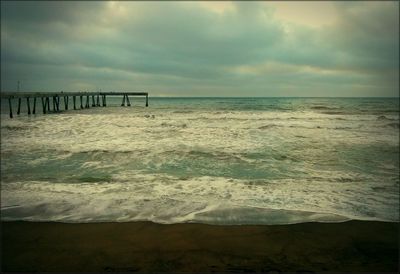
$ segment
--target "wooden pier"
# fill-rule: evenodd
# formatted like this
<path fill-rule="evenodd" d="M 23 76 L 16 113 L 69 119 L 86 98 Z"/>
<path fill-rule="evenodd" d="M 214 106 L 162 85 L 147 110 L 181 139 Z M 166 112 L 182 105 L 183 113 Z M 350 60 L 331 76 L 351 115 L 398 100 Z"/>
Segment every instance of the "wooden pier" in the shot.
<path fill-rule="evenodd" d="M 22 100 L 26 100 L 28 115 L 36 114 L 36 101 L 40 99 L 41 100 L 42 110 L 43 114 L 54 112 L 60 112 L 62 107 L 60 98 L 63 98 L 64 106 L 64 111 L 69 109 L 70 96 L 71 98 L 72 96 L 73 110 L 94 107 L 107 107 L 107 101 L 106 103 L 107 96 L 123 96 L 121 106 L 131 106 L 129 96 L 146 96 L 146 107 L 148 107 L 148 92 L 58 92 L 60 93 L 52 92 L 1 92 L 0 94 L 2 99 L 8 99 L 10 114 L 10 118 L 13 118 L 12 99 L 18 99 L 17 115 L 20 115 Z M 52 112 L 50 104 L 52 98 Z M 79 104 L 77 104 L 77 98 L 79 98 Z"/>

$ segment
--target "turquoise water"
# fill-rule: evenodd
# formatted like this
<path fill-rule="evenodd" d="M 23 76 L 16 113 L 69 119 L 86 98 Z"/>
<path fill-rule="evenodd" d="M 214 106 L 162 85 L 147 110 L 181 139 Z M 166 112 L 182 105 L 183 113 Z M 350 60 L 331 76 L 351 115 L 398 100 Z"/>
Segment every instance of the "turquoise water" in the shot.
<path fill-rule="evenodd" d="M 349 219 L 399 221 L 399 98 L 150 98 L 149 107 L 145 108 L 143 98 L 131 98 L 132 107 L 120 107 L 121 98 L 108 98 L 108 106 L 45 115 L 41 115 L 41 105 L 37 105 L 37 115 L 28 116 L 24 108 L 16 119 L 8 119 L 8 102 L 2 102 L 1 117 L 1 175 L 2 197 L 1 202 L 2 220 L 44 220 L 70 222 L 125 221 L 148 220 L 161 223 L 200 222 L 215 224 L 270 224 L 315 221 L 341 221 Z"/>

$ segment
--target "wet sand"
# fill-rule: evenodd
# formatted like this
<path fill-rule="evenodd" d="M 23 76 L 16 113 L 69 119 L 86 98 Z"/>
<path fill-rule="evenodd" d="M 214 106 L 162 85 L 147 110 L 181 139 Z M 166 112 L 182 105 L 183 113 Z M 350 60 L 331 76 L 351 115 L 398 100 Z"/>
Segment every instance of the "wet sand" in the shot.
<path fill-rule="evenodd" d="M 397 272 L 399 268 L 399 223 L 393 223 L 358 221 L 351 221 L 342 223 L 307 223 L 291 225 L 257 226 L 214 226 L 202 224 L 184 224 L 164 225 L 147 222 L 81 224 L 23 222 L 1 222 L 2 234 L 2 271 L 60 271 L 69 272 L 84 271 L 185 272 L 235 272 L 318 271 Z"/>

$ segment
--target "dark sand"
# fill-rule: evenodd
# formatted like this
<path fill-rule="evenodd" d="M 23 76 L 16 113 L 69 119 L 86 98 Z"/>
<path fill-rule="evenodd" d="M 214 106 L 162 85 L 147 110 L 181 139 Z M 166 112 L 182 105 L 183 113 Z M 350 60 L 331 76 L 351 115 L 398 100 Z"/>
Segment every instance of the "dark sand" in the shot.
<path fill-rule="evenodd" d="M 308 271 L 358 271 L 379 272 L 384 271 L 397 272 L 399 268 L 398 237 L 399 223 L 370 222 L 362 221 L 352 221 L 343 223 L 306 223 L 293 225 L 259 226 L 215 226 L 200 224 L 188 224 L 162 225 L 149 222 L 82 224 L 20 222 L 2 222 L 2 271 L 111 271 L 174 272 L 233 272 Z"/>

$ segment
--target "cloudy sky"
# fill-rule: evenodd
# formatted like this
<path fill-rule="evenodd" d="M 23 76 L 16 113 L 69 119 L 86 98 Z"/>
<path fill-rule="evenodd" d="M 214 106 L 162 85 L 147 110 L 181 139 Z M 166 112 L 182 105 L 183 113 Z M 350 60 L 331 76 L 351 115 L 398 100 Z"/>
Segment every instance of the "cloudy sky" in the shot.
<path fill-rule="evenodd" d="M 371 1 L 351 2 L 197 2 L 113 2 L 109 1 L 89 2 L 9 2 L 1 1 L 1 91 L 15 91 L 19 79 L 23 91 L 147 91 L 153 96 L 398 96 L 399 82 L 399 3 L 394 1 L 376 2 Z"/>

